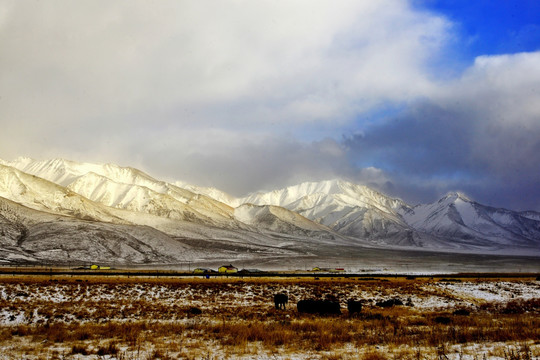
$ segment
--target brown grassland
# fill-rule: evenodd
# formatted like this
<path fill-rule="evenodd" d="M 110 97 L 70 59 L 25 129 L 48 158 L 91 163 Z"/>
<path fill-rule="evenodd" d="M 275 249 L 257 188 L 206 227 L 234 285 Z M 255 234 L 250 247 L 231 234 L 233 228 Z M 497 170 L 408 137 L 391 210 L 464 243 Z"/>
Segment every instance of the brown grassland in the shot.
<path fill-rule="evenodd" d="M 499 279 L 383 278 L 369 279 L 343 278 L 179 278 L 159 279 L 147 277 L 58 276 L 2 275 L 0 279 L 0 359 L 348 359 L 502 359 L 515 360 L 540 358 L 540 282 L 532 278 Z M 341 303 L 342 314 L 330 316 L 298 314 L 295 302 L 306 298 L 333 299 Z M 272 296 L 279 292 L 289 293 L 289 303 L 286 310 L 275 310 Z M 345 306 L 348 298 L 362 299 L 365 305 L 359 314 L 349 314 Z M 376 305 L 377 301 L 398 297 L 405 305 L 383 308 Z"/>

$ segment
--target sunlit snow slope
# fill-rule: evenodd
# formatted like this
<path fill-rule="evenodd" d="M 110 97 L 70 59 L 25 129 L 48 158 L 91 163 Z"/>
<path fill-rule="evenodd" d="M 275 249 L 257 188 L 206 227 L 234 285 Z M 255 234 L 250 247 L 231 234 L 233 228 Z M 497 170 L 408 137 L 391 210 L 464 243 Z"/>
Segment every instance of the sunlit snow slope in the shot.
<path fill-rule="evenodd" d="M 218 189 L 196 186 L 179 181 L 172 183 L 161 181 L 137 169 L 110 164 L 79 163 L 62 159 L 42 160 L 19 158 L 14 161 L 0 161 L 0 247 L 9 259 L 89 259 L 93 257 L 105 259 L 117 258 L 126 263 L 171 262 L 197 258 L 205 259 L 244 252 L 250 256 L 284 256 L 328 245 L 366 246 L 453 251 L 532 253 L 540 253 L 540 214 L 535 212 L 518 212 L 481 205 L 458 193 L 452 193 L 431 204 L 411 206 L 398 199 L 392 198 L 364 186 L 340 180 L 309 182 L 269 192 L 254 193 L 242 198 L 235 198 Z"/>

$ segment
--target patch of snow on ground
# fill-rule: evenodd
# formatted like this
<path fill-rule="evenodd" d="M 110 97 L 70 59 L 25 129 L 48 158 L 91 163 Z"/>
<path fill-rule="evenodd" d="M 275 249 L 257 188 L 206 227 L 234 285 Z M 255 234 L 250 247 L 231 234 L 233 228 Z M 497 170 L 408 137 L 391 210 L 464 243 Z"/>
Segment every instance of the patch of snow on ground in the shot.
<path fill-rule="evenodd" d="M 478 301 L 486 301 L 491 302 L 495 301 L 500 302 L 504 302 L 519 298 L 520 299 L 527 300 L 533 298 L 540 298 L 540 285 L 536 283 L 508 282 L 497 282 L 495 283 L 458 283 L 444 284 L 443 288 L 453 293 L 462 298 L 469 298 Z"/>

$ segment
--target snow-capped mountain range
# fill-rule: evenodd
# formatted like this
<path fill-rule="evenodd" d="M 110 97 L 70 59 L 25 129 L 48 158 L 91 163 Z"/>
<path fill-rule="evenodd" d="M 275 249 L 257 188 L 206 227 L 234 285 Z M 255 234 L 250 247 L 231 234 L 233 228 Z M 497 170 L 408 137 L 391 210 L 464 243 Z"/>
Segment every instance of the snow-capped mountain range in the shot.
<path fill-rule="evenodd" d="M 158 180 L 137 169 L 110 164 L 79 163 L 62 159 L 40 160 L 21 158 L 12 161 L 0 160 L 0 257 L 5 262 L 30 261 L 113 261 L 123 263 L 169 263 L 236 256 L 251 257 L 281 257 L 317 254 L 318 250 L 339 247 L 367 247 L 414 249 L 451 252 L 458 251 L 540 254 L 540 212 L 517 212 L 480 205 L 459 193 L 452 193 L 431 204 L 411 206 L 398 199 L 392 198 L 364 186 L 340 180 L 309 182 L 274 191 L 251 194 L 243 198 L 236 198 L 214 188 L 206 188 L 178 181 L 173 183 Z"/>

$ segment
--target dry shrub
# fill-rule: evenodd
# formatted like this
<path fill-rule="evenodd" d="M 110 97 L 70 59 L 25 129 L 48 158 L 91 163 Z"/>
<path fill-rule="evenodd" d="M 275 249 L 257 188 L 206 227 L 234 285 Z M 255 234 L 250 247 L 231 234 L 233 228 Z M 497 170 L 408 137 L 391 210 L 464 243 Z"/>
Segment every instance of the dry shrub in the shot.
<path fill-rule="evenodd" d="M 161 360 L 165 360 L 174 359 L 166 352 L 165 352 L 161 349 L 155 349 L 148 355 L 148 359 L 150 360 L 157 359 Z"/>
<path fill-rule="evenodd" d="M 534 358 L 531 351 L 530 347 L 526 344 L 521 345 L 523 346 L 517 347 L 513 347 L 509 346 L 503 350 L 504 359 L 507 360 L 533 360 Z"/>
<path fill-rule="evenodd" d="M 35 329 L 33 334 L 34 338 L 43 336 L 46 340 L 57 343 L 61 343 L 65 341 L 74 340 L 77 340 L 71 337 L 72 333 L 69 330 L 66 324 L 62 323 L 51 323 L 53 324 L 46 323 L 43 327 L 39 326 Z"/>
<path fill-rule="evenodd" d="M 326 360 L 340 360 L 344 357 L 340 354 L 326 354 L 328 355 L 324 355 L 323 359 Z"/>
<path fill-rule="evenodd" d="M 362 357 L 363 360 L 385 360 L 389 358 L 386 356 L 381 352 L 377 350 L 369 350 L 369 351 L 365 353 Z"/>
<path fill-rule="evenodd" d="M 502 312 L 506 314 L 523 314 L 529 312 L 540 312 L 540 298 L 531 298 L 533 299 L 522 300 L 524 299 L 513 300 L 509 302 L 502 308 Z"/>
<path fill-rule="evenodd" d="M 98 356 L 113 355 L 117 355 L 120 351 L 118 346 L 116 342 L 110 342 L 106 345 L 103 345 L 98 347 L 96 353 Z"/>
<path fill-rule="evenodd" d="M 12 331 L 8 328 L 2 327 L 0 327 L 0 342 L 6 341 L 10 341 L 14 335 Z"/>
<path fill-rule="evenodd" d="M 93 333 L 91 331 L 88 327 L 80 326 L 82 327 L 78 327 L 74 330 L 72 335 L 75 340 L 79 340 L 82 341 L 90 339 L 93 337 Z"/>
<path fill-rule="evenodd" d="M 21 337 L 30 335 L 33 332 L 31 327 L 27 325 L 18 325 L 16 326 L 11 328 L 11 337 L 12 336 L 19 336 Z M 3 330 L 7 332 L 10 328 L 6 328 Z"/>
<path fill-rule="evenodd" d="M 83 346 L 78 344 L 74 344 L 76 345 L 73 345 L 71 350 L 71 354 L 75 354 L 88 355 L 90 354 L 86 347 Z"/>

